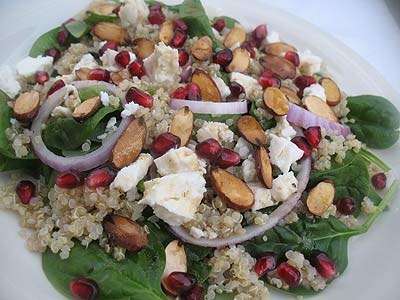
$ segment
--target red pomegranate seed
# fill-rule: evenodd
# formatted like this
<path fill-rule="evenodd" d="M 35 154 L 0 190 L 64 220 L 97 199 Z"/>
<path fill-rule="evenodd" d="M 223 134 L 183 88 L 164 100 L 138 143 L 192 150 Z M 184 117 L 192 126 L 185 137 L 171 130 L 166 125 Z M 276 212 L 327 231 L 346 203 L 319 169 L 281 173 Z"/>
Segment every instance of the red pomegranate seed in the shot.
<path fill-rule="evenodd" d="M 78 172 L 74 170 L 69 170 L 71 171 L 66 171 L 58 174 L 56 177 L 55 183 L 58 187 L 66 189 L 70 189 L 75 188 L 81 185 L 82 182 L 80 176 Z"/>
<path fill-rule="evenodd" d="M 74 18 L 70 18 L 68 19 L 61 24 L 64 25 L 77 21 L 76 20 L 75 18 Z"/>
<path fill-rule="evenodd" d="M 262 256 L 258 258 L 257 257 L 256 263 L 254 269 L 255 271 L 260 277 L 271 271 L 275 269 L 277 264 L 277 258 L 276 254 L 269 252 L 267 253 L 266 253 Z"/>
<path fill-rule="evenodd" d="M 187 37 L 186 33 L 182 30 L 181 29 L 177 29 L 174 31 L 174 35 L 171 42 L 171 46 L 177 48 L 182 47 L 184 44 L 187 38 Z"/>
<path fill-rule="evenodd" d="M 281 80 L 278 78 L 272 76 L 270 77 L 263 76 L 259 77 L 259 82 L 262 87 L 265 88 L 271 87 L 280 88 L 281 84 Z"/>
<path fill-rule="evenodd" d="M 150 12 L 148 18 L 149 22 L 153 25 L 160 25 L 164 22 L 165 18 L 165 16 L 162 11 L 161 8 L 162 8 L 160 3 L 156 3 L 150 6 Z"/>
<path fill-rule="evenodd" d="M 254 30 L 252 34 L 252 36 L 254 39 L 257 45 L 257 48 L 261 46 L 262 43 L 265 39 L 267 35 L 267 28 L 265 24 L 260 24 L 262 25 L 258 25 Z"/>
<path fill-rule="evenodd" d="M 48 49 L 45 51 L 45 56 L 49 56 L 53 57 L 53 63 L 55 63 L 59 58 L 60 60 L 61 54 L 61 53 L 57 48 L 53 47 Z"/>
<path fill-rule="evenodd" d="M 236 99 L 238 99 L 239 98 L 241 94 L 245 93 L 244 87 L 240 84 L 238 82 L 232 81 L 234 82 L 231 82 L 229 87 L 231 92 L 231 95 Z"/>
<path fill-rule="evenodd" d="M 193 82 L 186 84 L 187 98 L 189 100 L 197 101 L 201 100 L 201 91 L 199 87 L 196 83 L 191 83 Z"/>
<path fill-rule="evenodd" d="M 219 156 L 214 162 L 214 164 L 221 168 L 225 169 L 240 164 L 240 158 L 239 154 L 238 154 L 232 150 L 225 148 L 223 148 Z"/>
<path fill-rule="evenodd" d="M 114 8 L 112 12 L 117 15 L 119 15 L 121 7 L 121 5 L 117 6 L 115 9 Z"/>
<path fill-rule="evenodd" d="M 274 74 L 271 69 L 264 69 L 261 74 L 260 77 L 273 77 L 274 75 Z"/>
<path fill-rule="evenodd" d="M 153 104 L 153 96 L 135 87 L 131 87 L 128 91 L 126 95 L 126 101 L 129 102 L 134 102 L 144 107 L 148 108 L 152 108 Z"/>
<path fill-rule="evenodd" d="M 184 49 L 180 48 L 179 50 L 178 48 L 178 58 L 179 64 L 180 66 L 184 66 L 188 63 L 189 59 L 189 55 L 187 51 Z"/>
<path fill-rule="evenodd" d="M 131 57 L 130 56 L 129 52 L 125 50 L 121 50 L 115 57 L 115 61 L 121 66 L 125 68 L 130 62 Z"/>
<path fill-rule="evenodd" d="M 337 266 L 336 264 L 326 253 L 318 251 L 318 252 L 313 253 L 310 258 L 310 261 L 311 265 L 315 267 L 320 275 L 326 279 L 331 279 L 336 276 L 337 272 Z"/>
<path fill-rule="evenodd" d="M 118 50 L 118 42 L 114 41 L 107 41 L 101 48 L 99 51 L 99 55 L 102 56 L 108 49 L 116 51 Z"/>
<path fill-rule="evenodd" d="M 181 142 L 179 137 L 167 132 L 168 133 L 163 133 L 158 136 L 153 142 L 151 148 L 151 154 L 155 157 L 159 157 L 163 155 L 169 150 L 174 148 L 178 148 Z"/>
<path fill-rule="evenodd" d="M 181 19 L 177 19 L 173 21 L 173 24 L 174 30 L 179 29 L 186 33 L 187 33 L 189 28 L 188 27 L 186 23 Z"/>
<path fill-rule="evenodd" d="M 298 67 L 300 63 L 300 59 L 298 54 L 297 53 L 292 51 L 287 51 L 285 55 L 285 59 L 286 59 L 293 63 L 294 66 Z"/>
<path fill-rule="evenodd" d="M 197 284 L 194 288 L 192 288 L 189 292 L 184 295 L 182 299 L 185 300 L 202 300 L 203 298 L 203 290 L 204 290 L 202 286 Z"/>
<path fill-rule="evenodd" d="M 301 278 L 301 274 L 298 269 L 292 266 L 285 262 L 282 262 L 277 268 L 277 276 L 285 282 L 289 287 L 293 288 L 298 286 Z"/>
<path fill-rule="evenodd" d="M 85 182 L 86 186 L 92 189 L 94 189 L 100 187 L 108 187 L 114 179 L 115 177 L 115 173 L 109 169 L 107 168 L 102 168 L 93 171 L 87 176 Z"/>
<path fill-rule="evenodd" d="M 67 44 L 69 36 L 69 34 L 67 30 L 60 30 L 57 35 L 57 39 L 58 43 L 62 46 L 65 46 Z"/>
<path fill-rule="evenodd" d="M 217 30 L 219 32 L 220 32 L 225 28 L 226 24 L 226 23 L 225 19 L 221 18 L 218 18 L 213 25 L 213 28 Z"/>
<path fill-rule="evenodd" d="M 371 180 L 372 184 L 375 188 L 375 189 L 380 190 L 384 189 L 386 186 L 387 179 L 386 175 L 382 172 L 380 173 L 378 173 L 372 176 Z"/>
<path fill-rule="evenodd" d="M 306 139 L 311 148 L 317 148 L 322 138 L 321 132 L 321 128 L 318 126 L 312 126 L 314 127 L 310 127 L 305 130 L 304 133 Z"/>
<path fill-rule="evenodd" d="M 295 136 L 291 141 L 292 142 L 300 149 L 304 152 L 302 157 L 301 159 L 303 160 L 311 156 L 311 148 L 307 141 L 304 137 L 299 136 Z"/>
<path fill-rule="evenodd" d="M 219 51 L 214 55 L 213 62 L 220 65 L 220 66 L 225 67 L 231 62 L 233 58 L 233 54 L 231 50 L 229 49 L 224 49 Z"/>
<path fill-rule="evenodd" d="M 132 76 L 137 76 L 139 79 L 146 74 L 145 69 L 142 61 L 138 60 L 133 61 L 128 67 L 128 70 Z"/>
<path fill-rule="evenodd" d="M 51 88 L 49 90 L 47 94 L 47 95 L 46 99 L 47 98 L 58 90 L 65 86 L 65 82 L 63 80 L 59 79 L 60 80 L 55 81 Z"/>
<path fill-rule="evenodd" d="M 218 141 L 212 138 L 210 138 L 198 144 L 197 144 L 195 149 L 198 156 L 202 158 L 207 159 L 214 161 L 215 160 L 220 156 L 222 149 L 222 147 Z"/>
<path fill-rule="evenodd" d="M 75 278 L 77 279 L 73 279 L 70 283 L 70 290 L 73 295 L 73 296 L 78 297 L 79 300 L 96 300 L 99 292 L 99 288 L 96 282 L 93 280 L 86 278 Z"/>
<path fill-rule="evenodd" d="M 47 72 L 43 71 L 38 71 L 36 74 L 36 82 L 41 85 L 43 85 L 45 83 L 49 80 L 49 74 Z"/>
<path fill-rule="evenodd" d="M 35 194 L 36 187 L 31 181 L 27 180 L 23 180 L 19 182 L 16 187 L 16 193 L 23 204 L 29 204 L 30 201 Z"/>
<path fill-rule="evenodd" d="M 301 97 L 303 94 L 304 89 L 309 86 L 316 83 L 315 77 L 303 75 L 302 76 L 298 76 L 294 81 L 295 84 L 299 89 L 298 95 Z"/>
<path fill-rule="evenodd" d="M 242 48 L 246 49 L 249 53 L 251 58 L 254 58 L 256 53 L 255 52 L 254 48 L 250 42 L 247 41 L 242 44 Z"/>
<path fill-rule="evenodd" d="M 337 200 L 336 205 L 337 210 L 342 214 L 347 215 L 352 215 L 354 212 L 356 208 L 356 206 L 354 202 L 351 198 L 343 198 Z"/>
<path fill-rule="evenodd" d="M 176 296 L 182 295 L 186 293 L 191 290 L 195 286 L 197 282 L 196 278 L 192 275 L 188 273 L 184 272 L 173 272 L 167 276 L 164 281 L 165 285 L 167 285 L 168 292 Z"/>
<path fill-rule="evenodd" d="M 108 82 L 110 81 L 110 72 L 106 70 L 98 68 L 96 69 L 94 69 L 89 72 L 88 77 L 89 80 L 94 80 Z"/>
<path fill-rule="evenodd" d="M 186 99 L 187 97 L 187 93 L 188 95 L 187 89 L 184 87 L 180 87 L 178 88 L 169 96 L 173 99 Z"/>

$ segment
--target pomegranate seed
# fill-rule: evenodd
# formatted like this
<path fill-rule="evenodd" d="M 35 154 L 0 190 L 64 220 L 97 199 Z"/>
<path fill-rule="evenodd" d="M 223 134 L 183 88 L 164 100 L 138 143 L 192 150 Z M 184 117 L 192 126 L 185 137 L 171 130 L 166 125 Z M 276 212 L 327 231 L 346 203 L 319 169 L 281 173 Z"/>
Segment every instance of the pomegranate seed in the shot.
<path fill-rule="evenodd" d="M 171 46 L 177 48 L 182 47 L 184 44 L 187 38 L 187 37 L 186 33 L 182 30 L 180 29 L 176 29 L 174 33 L 174 35 L 171 42 Z"/>
<path fill-rule="evenodd" d="M 56 176 L 55 183 L 58 187 L 66 189 L 70 189 L 75 188 L 81 185 L 82 182 L 80 176 L 78 172 L 74 170 L 69 170 L 71 171 L 67 171 L 60 173 Z"/>
<path fill-rule="evenodd" d="M 276 254 L 269 252 L 267 253 L 266 253 L 262 256 L 258 258 L 257 257 L 256 263 L 254 269 L 255 271 L 260 277 L 271 271 L 275 269 L 277 264 L 277 258 Z"/>
<path fill-rule="evenodd" d="M 309 86 L 316 83 L 315 77 L 302 75 L 303 76 L 298 76 L 294 81 L 295 84 L 299 89 L 298 95 L 301 97 L 303 94 L 304 89 Z"/>
<path fill-rule="evenodd" d="M 240 84 L 238 82 L 232 81 L 234 82 L 231 82 L 229 87 L 231 92 L 231 94 L 234 98 L 238 99 L 239 98 L 241 94 L 245 93 L 244 87 Z"/>
<path fill-rule="evenodd" d="M 69 36 L 69 34 L 67 30 L 62 30 L 58 32 L 57 36 L 57 40 L 58 42 L 61 46 L 65 46 L 67 44 Z"/>
<path fill-rule="evenodd" d="M 386 176 L 383 172 L 379 173 L 378 173 L 372 176 L 371 180 L 372 184 L 375 188 L 375 189 L 380 190 L 384 189 L 386 186 L 387 177 Z"/>
<path fill-rule="evenodd" d="M 225 67 L 231 62 L 233 58 L 233 54 L 231 50 L 229 49 L 225 49 L 219 51 L 214 55 L 213 62 L 220 65 L 220 66 Z"/>
<path fill-rule="evenodd" d="M 171 149 L 179 147 L 181 142 L 179 137 L 167 132 L 168 133 L 163 133 L 158 136 L 153 142 L 151 148 L 151 154 L 155 157 L 159 157 L 163 155 Z"/>
<path fill-rule="evenodd" d="M 186 99 L 188 93 L 186 88 L 184 87 L 180 87 L 178 88 L 169 96 L 173 99 Z"/>
<path fill-rule="evenodd" d="M 197 101 L 201 100 L 201 91 L 199 87 L 196 83 L 191 83 L 193 82 L 186 84 L 187 98 L 188 100 L 192 100 Z"/>
<path fill-rule="evenodd" d="M 183 296 L 183 300 L 202 300 L 203 298 L 203 288 L 202 286 L 197 284 L 194 288 L 192 288 L 187 294 Z"/>
<path fill-rule="evenodd" d="M 118 50 L 118 42 L 114 41 L 107 41 L 101 48 L 99 51 L 99 55 L 102 56 L 108 49 L 116 51 Z"/>
<path fill-rule="evenodd" d="M 49 79 L 49 74 L 47 72 L 43 71 L 38 71 L 36 74 L 36 82 L 41 85 L 45 85 L 43 84 L 46 83 Z"/>
<path fill-rule="evenodd" d="M 103 169 L 98 169 L 91 172 L 86 178 L 85 182 L 87 187 L 94 189 L 100 187 L 108 187 L 114 179 L 116 174 L 109 169 L 107 168 L 101 168 Z"/>
<path fill-rule="evenodd" d="M 214 30 L 215 29 L 219 32 L 220 32 L 225 28 L 226 24 L 226 20 L 222 18 L 218 18 L 213 25 Z"/>
<path fill-rule="evenodd" d="M 153 96 L 135 87 L 131 87 L 128 91 L 126 95 L 126 101 L 129 102 L 134 102 L 144 107 L 148 108 L 152 108 L 153 104 Z"/>
<path fill-rule="evenodd" d="M 240 158 L 239 154 L 238 154 L 232 150 L 225 148 L 223 148 L 219 156 L 214 162 L 214 164 L 224 169 L 234 166 L 238 165 L 240 162 Z"/>
<path fill-rule="evenodd" d="M 281 82 L 280 79 L 272 76 L 271 77 L 261 76 L 259 79 L 259 81 L 260 85 L 264 88 L 273 87 L 278 88 L 281 86 Z"/>
<path fill-rule="evenodd" d="M 148 18 L 150 24 L 155 25 L 160 25 L 164 22 L 165 18 L 165 16 L 162 11 L 161 9 L 161 5 L 160 3 L 156 3 L 150 6 L 150 12 Z"/>
<path fill-rule="evenodd" d="M 96 69 L 94 69 L 89 72 L 88 77 L 89 80 L 94 80 L 108 82 L 110 81 L 110 72 L 106 70 L 98 68 Z"/>
<path fill-rule="evenodd" d="M 265 24 L 261 24 L 256 27 L 253 32 L 252 35 L 256 41 L 262 41 L 266 38 L 267 34 L 267 28 Z"/>
<path fill-rule="evenodd" d="M 174 30 L 179 29 L 186 33 L 187 33 L 189 28 L 188 27 L 186 23 L 181 19 L 177 19 L 175 20 L 174 20 L 173 24 Z"/>
<path fill-rule="evenodd" d="M 133 61 L 128 67 L 128 70 L 132 76 L 137 76 L 139 79 L 146 74 L 145 69 L 142 61 L 138 60 Z"/>
<path fill-rule="evenodd" d="M 307 141 L 304 137 L 299 136 L 295 136 L 291 141 L 292 142 L 300 149 L 304 152 L 302 157 L 301 159 L 303 160 L 311 156 L 311 148 Z"/>
<path fill-rule="evenodd" d="M 326 279 L 331 279 L 336 276 L 337 272 L 337 266 L 335 262 L 325 253 L 320 251 L 313 253 L 310 258 L 310 261 L 311 265 L 315 267 L 320 275 Z"/>
<path fill-rule="evenodd" d="M 61 24 L 64 25 L 77 21 L 76 20 L 75 18 L 74 18 L 70 18 L 68 19 Z"/>
<path fill-rule="evenodd" d="M 287 51 L 285 55 L 285 59 L 286 59 L 293 63 L 294 66 L 298 67 L 300 63 L 300 59 L 298 54 L 297 53 L 292 51 Z"/>
<path fill-rule="evenodd" d="M 45 56 L 49 56 L 53 57 L 53 63 L 55 63 L 59 58 L 60 60 L 61 55 L 60 51 L 57 48 L 53 47 L 48 49 L 45 51 Z"/>
<path fill-rule="evenodd" d="M 261 74 L 260 77 L 273 77 L 274 75 L 274 74 L 271 69 L 264 69 Z"/>
<path fill-rule="evenodd" d="M 299 270 L 285 262 L 282 262 L 277 268 L 277 273 L 278 277 L 284 281 L 288 286 L 292 288 L 297 287 L 300 281 L 301 277 Z"/>
<path fill-rule="evenodd" d="M 220 156 L 222 149 L 222 147 L 218 141 L 212 138 L 210 138 L 198 144 L 197 144 L 195 149 L 198 156 L 202 158 L 211 160 L 215 160 Z"/>
<path fill-rule="evenodd" d="M 60 80 L 55 81 L 51 88 L 49 90 L 47 94 L 47 97 L 46 98 L 53 94 L 54 93 L 58 90 L 65 86 L 65 82 L 63 80 L 59 79 Z"/>
<path fill-rule="evenodd" d="M 189 291 L 195 286 L 197 282 L 196 278 L 192 275 L 188 273 L 184 272 L 173 272 L 167 276 L 164 281 L 164 282 L 168 288 L 168 292 L 169 292 L 174 295 L 177 296 L 181 295 Z"/>
<path fill-rule="evenodd" d="M 184 66 L 188 63 L 189 59 L 189 55 L 187 51 L 184 49 L 180 48 L 179 50 L 178 48 L 178 58 L 179 64 L 180 66 Z"/>
<path fill-rule="evenodd" d="M 75 278 L 77 279 L 73 279 L 70 283 L 70 290 L 72 294 L 80 300 L 96 300 L 99 292 L 99 288 L 96 282 L 93 280 L 86 278 Z"/>
<path fill-rule="evenodd" d="M 16 193 L 23 204 L 29 204 L 30 200 L 31 200 L 35 193 L 36 187 L 31 181 L 27 180 L 23 180 L 19 182 L 16 187 Z"/>
<path fill-rule="evenodd" d="M 249 41 L 248 43 L 247 41 L 242 44 L 242 48 L 246 49 L 249 53 L 251 58 L 254 58 L 256 53 L 255 52 L 253 45 L 252 47 Z"/>
<path fill-rule="evenodd" d="M 318 126 L 312 126 L 314 127 L 310 127 L 305 130 L 304 133 L 306 139 L 311 148 L 317 148 L 322 138 L 321 132 L 321 128 Z"/>
<path fill-rule="evenodd" d="M 338 199 L 336 203 L 337 210 L 342 214 L 347 215 L 352 215 L 354 212 L 356 208 L 356 206 L 354 202 L 351 198 L 341 198 L 343 199 Z"/>
<path fill-rule="evenodd" d="M 125 68 L 130 62 L 131 57 L 130 56 L 129 52 L 125 50 L 121 50 L 115 57 L 115 61 L 121 66 Z"/>
<path fill-rule="evenodd" d="M 121 7 L 121 5 L 117 6 L 115 9 L 114 8 L 112 12 L 117 15 L 119 15 Z"/>

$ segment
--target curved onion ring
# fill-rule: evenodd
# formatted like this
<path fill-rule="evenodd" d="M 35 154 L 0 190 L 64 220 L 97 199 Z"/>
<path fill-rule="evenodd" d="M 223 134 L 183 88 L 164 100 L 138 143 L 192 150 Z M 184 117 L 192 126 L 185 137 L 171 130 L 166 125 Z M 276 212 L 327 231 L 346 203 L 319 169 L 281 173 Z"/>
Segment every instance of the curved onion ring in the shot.
<path fill-rule="evenodd" d="M 243 114 L 247 113 L 248 109 L 246 100 L 240 100 L 236 102 L 219 102 L 201 101 L 203 100 L 197 101 L 177 99 L 171 99 L 169 105 L 173 110 L 177 110 L 183 107 L 188 106 L 190 110 L 194 113 L 209 114 Z"/>
<path fill-rule="evenodd" d="M 293 210 L 305 189 L 308 183 L 311 169 L 311 158 L 308 158 L 301 163 L 301 169 L 297 176 L 298 184 L 298 189 L 296 193 L 291 196 L 269 215 L 265 224 L 260 226 L 258 225 L 250 225 L 244 228 L 246 232 L 244 235 L 240 235 L 236 234 L 232 236 L 224 238 L 209 239 L 205 238 L 195 238 L 190 235 L 186 229 L 181 226 L 170 226 L 170 231 L 184 242 L 204 247 L 209 247 L 218 248 L 241 243 L 261 235 L 266 231 L 272 228 L 291 211 Z"/>

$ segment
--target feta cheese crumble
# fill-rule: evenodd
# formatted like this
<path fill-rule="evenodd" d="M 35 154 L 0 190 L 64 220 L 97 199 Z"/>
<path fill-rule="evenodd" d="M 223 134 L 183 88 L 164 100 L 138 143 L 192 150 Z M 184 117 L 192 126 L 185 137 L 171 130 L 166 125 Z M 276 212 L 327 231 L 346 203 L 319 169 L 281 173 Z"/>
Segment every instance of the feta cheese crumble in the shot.
<path fill-rule="evenodd" d="M 304 89 L 303 93 L 303 97 L 308 96 L 314 96 L 318 97 L 324 101 L 326 101 L 326 97 L 325 90 L 320 84 L 316 83 L 315 83 Z"/>
<path fill-rule="evenodd" d="M 119 16 L 121 20 L 122 26 L 127 27 L 131 26 L 136 27 L 137 24 L 143 23 L 148 20 L 146 20 L 149 14 L 149 9 L 147 5 L 144 0 L 125 0 L 123 5 L 121 7 L 119 14 Z"/>
<path fill-rule="evenodd" d="M 135 114 L 137 110 L 138 110 L 140 106 L 137 104 L 133 102 L 128 102 L 130 103 L 125 104 L 124 109 L 121 113 L 121 117 L 124 118 L 128 117 Z"/>
<path fill-rule="evenodd" d="M 223 79 L 219 77 L 212 77 L 213 80 L 217 86 L 220 92 L 222 99 L 226 99 L 231 93 L 230 89 L 225 83 Z"/>
<path fill-rule="evenodd" d="M 248 97 L 254 93 L 255 91 L 261 87 L 258 82 L 257 80 L 250 76 L 237 72 L 234 72 L 230 73 L 230 81 L 232 82 L 236 82 L 238 83 L 244 88 L 246 96 Z"/>
<path fill-rule="evenodd" d="M 271 143 L 269 147 L 270 160 L 272 164 L 278 166 L 283 173 L 287 173 L 289 170 L 291 165 L 302 157 L 304 152 L 300 149 L 292 142 L 282 137 L 279 137 L 271 133 Z"/>
<path fill-rule="evenodd" d="M 0 89 L 4 91 L 7 95 L 11 97 L 15 97 L 20 91 L 21 90 L 21 86 L 17 80 L 16 81 L 15 75 L 11 68 L 8 66 L 1 66 L 0 69 Z"/>
<path fill-rule="evenodd" d="M 266 131 L 265 134 L 266 132 L 267 137 L 273 134 L 280 137 L 284 138 L 290 141 L 296 134 L 296 132 L 287 120 L 286 116 L 283 116 L 279 118 L 275 127 Z"/>
<path fill-rule="evenodd" d="M 251 211 L 255 211 L 263 209 L 267 207 L 275 205 L 275 204 L 272 199 L 271 194 L 271 190 L 266 188 L 260 183 L 249 183 L 248 186 L 252 191 L 254 195 L 255 201 Z"/>
<path fill-rule="evenodd" d="M 316 73 L 319 73 L 321 70 L 322 59 L 321 58 L 317 56 L 312 54 L 311 50 L 307 50 L 303 52 L 298 52 L 300 61 L 300 65 L 299 68 L 301 72 L 305 75 L 311 76 Z"/>
<path fill-rule="evenodd" d="M 73 70 L 75 73 L 75 71 L 83 68 L 94 69 L 98 68 L 99 66 L 97 62 L 94 57 L 90 54 L 87 54 L 83 55 L 78 63 L 74 66 Z"/>
<path fill-rule="evenodd" d="M 198 142 L 201 142 L 210 138 L 213 138 L 217 140 L 221 143 L 226 142 L 232 142 L 233 140 L 234 134 L 225 123 L 217 122 L 211 122 L 205 121 L 200 129 L 198 130 L 196 135 Z"/>
<path fill-rule="evenodd" d="M 51 69 L 53 62 L 53 57 L 48 56 L 42 57 L 44 56 L 39 56 L 35 58 L 31 57 L 28 56 L 18 63 L 16 67 L 18 75 L 28 79 L 35 75 L 38 71 L 48 71 Z"/>
<path fill-rule="evenodd" d="M 103 63 L 103 67 L 107 70 L 111 72 L 117 72 L 123 69 L 123 67 L 115 61 L 115 56 L 120 52 L 111 49 L 107 49 L 104 54 L 100 57 L 100 59 Z M 135 54 L 129 52 L 130 58 L 130 63 L 137 59 L 136 58 Z"/>
<path fill-rule="evenodd" d="M 272 197 L 276 201 L 286 201 L 291 195 L 297 191 L 297 186 L 298 182 L 293 172 L 289 172 L 284 174 L 280 175 L 276 178 L 273 181 L 271 192 Z"/>
<path fill-rule="evenodd" d="M 249 155 L 254 152 L 254 147 L 248 142 L 244 139 L 245 138 L 240 137 L 237 142 L 233 150 L 237 153 L 238 153 L 241 159 L 245 159 L 248 158 Z"/>

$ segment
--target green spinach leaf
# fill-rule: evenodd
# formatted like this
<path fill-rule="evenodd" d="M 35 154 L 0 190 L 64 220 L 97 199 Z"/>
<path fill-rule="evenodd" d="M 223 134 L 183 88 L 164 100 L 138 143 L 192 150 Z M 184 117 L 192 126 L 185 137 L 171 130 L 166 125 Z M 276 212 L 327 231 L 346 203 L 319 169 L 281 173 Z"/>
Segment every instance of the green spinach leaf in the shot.
<path fill-rule="evenodd" d="M 79 94 L 81 101 L 85 101 L 86 100 L 100 95 L 100 92 L 107 92 L 108 94 L 108 90 L 106 86 L 101 84 L 97 84 L 99 85 L 95 85 L 87 87 L 80 89 Z"/>
<path fill-rule="evenodd" d="M 204 283 L 207 279 L 211 271 L 211 266 L 208 265 L 205 259 L 212 252 L 213 248 L 206 248 L 193 245 L 189 244 L 185 244 L 185 250 L 187 255 L 188 265 L 188 272 L 194 275 L 200 283 Z"/>
<path fill-rule="evenodd" d="M 90 28 L 85 22 L 78 20 L 67 24 L 65 24 L 65 27 L 70 34 L 74 37 L 78 39 L 82 38 L 85 35 L 90 32 Z"/>
<path fill-rule="evenodd" d="M 227 120 L 232 119 L 233 121 L 233 125 L 229 126 L 232 129 L 230 130 L 236 131 L 236 124 L 237 120 L 242 116 L 239 114 L 225 114 L 219 115 L 205 114 L 201 114 L 195 113 L 194 115 L 194 119 L 201 119 L 205 121 L 212 122 L 218 122 L 225 123 Z"/>
<path fill-rule="evenodd" d="M 272 118 L 268 120 L 266 119 L 259 120 L 257 117 L 255 113 L 256 107 L 257 109 L 255 102 L 253 101 L 250 106 L 249 113 L 252 116 L 257 119 L 264 130 L 267 130 L 272 128 L 276 126 L 276 122 L 275 118 Z"/>
<path fill-rule="evenodd" d="M 61 27 L 57 27 L 45 33 L 38 38 L 34 43 L 31 49 L 30 48 L 29 56 L 34 57 L 36 57 L 40 55 L 44 55 L 45 51 L 50 48 L 53 47 L 60 49 L 60 48 L 59 44 L 57 40 L 57 36 L 58 32 L 63 28 Z"/>
<path fill-rule="evenodd" d="M 102 15 L 94 13 L 90 13 L 86 19 L 83 21 L 87 24 L 91 26 L 95 25 L 96 23 L 103 22 L 113 22 L 119 19 L 119 17 L 115 15 L 110 15 L 112 16 L 106 15 Z"/>

